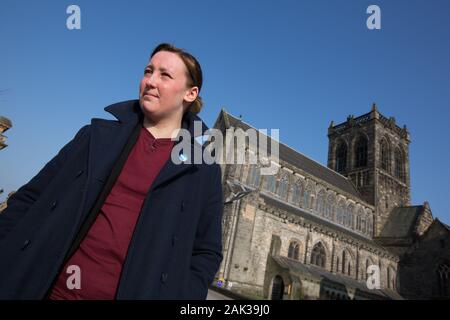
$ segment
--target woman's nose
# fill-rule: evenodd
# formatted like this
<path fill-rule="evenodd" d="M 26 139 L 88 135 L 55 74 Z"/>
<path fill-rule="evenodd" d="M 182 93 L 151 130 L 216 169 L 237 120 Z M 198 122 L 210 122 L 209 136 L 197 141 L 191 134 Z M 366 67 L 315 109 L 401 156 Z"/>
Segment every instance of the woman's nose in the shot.
<path fill-rule="evenodd" d="M 146 77 L 146 81 L 145 82 L 148 87 L 155 87 L 156 85 L 156 77 L 155 73 L 151 74 L 150 76 Z"/>

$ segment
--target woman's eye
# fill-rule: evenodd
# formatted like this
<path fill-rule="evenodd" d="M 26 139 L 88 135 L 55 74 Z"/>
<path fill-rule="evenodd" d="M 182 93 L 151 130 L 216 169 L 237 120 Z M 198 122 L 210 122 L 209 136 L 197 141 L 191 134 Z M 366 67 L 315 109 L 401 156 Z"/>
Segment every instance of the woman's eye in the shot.
<path fill-rule="evenodd" d="M 167 73 L 162 73 L 162 76 L 166 76 L 169 77 L 171 76 Z"/>

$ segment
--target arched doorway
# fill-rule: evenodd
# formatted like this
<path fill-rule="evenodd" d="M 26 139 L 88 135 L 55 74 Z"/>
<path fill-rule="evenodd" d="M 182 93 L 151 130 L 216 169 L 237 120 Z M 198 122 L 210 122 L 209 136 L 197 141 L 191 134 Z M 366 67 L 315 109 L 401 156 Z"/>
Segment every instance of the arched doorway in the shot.
<path fill-rule="evenodd" d="M 271 300 L 283 300 L 284 287 L 284 283 L 282 278 L 278 275 L 274 278 L 272 288 Z"/>

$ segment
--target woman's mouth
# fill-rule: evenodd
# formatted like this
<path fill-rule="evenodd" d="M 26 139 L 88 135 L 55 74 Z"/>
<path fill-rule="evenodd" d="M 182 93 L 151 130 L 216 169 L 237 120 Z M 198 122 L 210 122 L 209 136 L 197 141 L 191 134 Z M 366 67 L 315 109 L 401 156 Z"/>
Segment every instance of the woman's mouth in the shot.
<path fill-rule="evenodd" d="M 146 93 L 145 92 L 144 97 L 159 98 L 157 95 L 149 93 Z"/>

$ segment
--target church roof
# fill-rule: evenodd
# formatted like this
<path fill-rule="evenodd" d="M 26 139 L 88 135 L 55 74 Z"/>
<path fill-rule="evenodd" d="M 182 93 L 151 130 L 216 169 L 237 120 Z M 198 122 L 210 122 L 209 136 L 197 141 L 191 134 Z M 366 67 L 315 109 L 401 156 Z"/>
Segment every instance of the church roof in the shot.
<path fill-rule="evenodd" d="M 349 194 L 361 199 L 361 196 L 350 180 L 337 172 L 311 159 L 299 152 L 280 142 L 279 143 L 279 155 L 280 159 L 289 163 L 309 174 L 318 178 L 324 181 Z M 237 128 L 238 127 L 245 131 L 251 128 L 256 130 L 257 129 L 228 113 L 223 108 L 216 122 L 215 127 L 217 126 L 219 119 L 223 116 L 226 128 L 233 127 Z M 267 140 L 271 139 L 269 135 Z"/>
<path fill-rule="evenodd" d="M 424 209 L 423 204 L 418 206 L 395 207 L 392 211 L 387 222 L 386 223 L 380 234 L 380 238 L 405 238 L 411 236 L 417 221 Z"/>
<path fill-rule="evenodd" d="M 437 218 L 435 219 L 436 223 L 438 223 L 445 229 L 450 232 L 450 226 L 444 223 L 438 219 Z"/>
<path fill-rule="evenodd" d="M 450 236 L 450 226 L 449 226 L 441 221 L 437 218 L 433 220 L 433 221 L 429 227 L 426 231 L 422 236 L 422 237 L 426 237 L 430 231 L 434 229 L 432 228 L 441 228 L 447 232 L 447 235 Z"/>
<path fill-rule="evenodd" d="M 283 256 L 276 255 L 272 257 L 279 266 L 288 270 L 295 275 L 309 275 L 321 281 L 329 283 L 335 286 L 341 286 L 341 290 L 346 291 L 351 288 L 371 295 L 375 295 L 382 299 L 390 299 L 403 300 L 403 297 L 393 290 L 385 289 L 369 289 L 364 282 L 360 282 L 348 276 L 341 274 L 334 274 L 324 269 L 314 265 L 304 264 L 302 262 Z"/>

